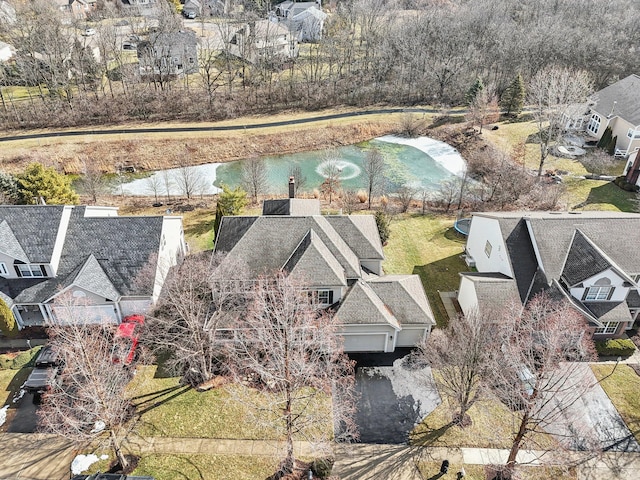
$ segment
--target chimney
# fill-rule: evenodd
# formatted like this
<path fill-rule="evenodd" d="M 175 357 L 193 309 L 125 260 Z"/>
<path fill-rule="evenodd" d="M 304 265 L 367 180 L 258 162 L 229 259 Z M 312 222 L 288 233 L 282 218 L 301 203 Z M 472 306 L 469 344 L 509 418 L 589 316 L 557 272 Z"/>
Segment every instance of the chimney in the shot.
<path fill-rule="evenodd" d="M 289 198 L 295 198 L 295 180 L 293 176 L 292 175 L 289 179 Z"/>

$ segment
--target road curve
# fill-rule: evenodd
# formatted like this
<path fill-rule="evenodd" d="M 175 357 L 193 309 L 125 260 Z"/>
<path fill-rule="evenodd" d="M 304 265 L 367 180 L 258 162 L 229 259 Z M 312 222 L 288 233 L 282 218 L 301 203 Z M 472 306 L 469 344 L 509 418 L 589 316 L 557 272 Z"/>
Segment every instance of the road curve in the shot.
<path fill-rule="evenodd" d="M 437 109 L 411 108 L 389 108 L 331 114 L 314 117 L 241 125 L 213 126 L 173 127 L 157 127 L 114 129 L 82 130 L 75 130 L 8 136 L 0 137 L 0 142 L 6 142 L 19 140 L 92 135 L 134 134 L 147 133 L 169 133 L 192 132 L 248 130 L 263 128 L 311 123 L 319 121 L 380 114 L 403 113 L 436 113 Z"/>

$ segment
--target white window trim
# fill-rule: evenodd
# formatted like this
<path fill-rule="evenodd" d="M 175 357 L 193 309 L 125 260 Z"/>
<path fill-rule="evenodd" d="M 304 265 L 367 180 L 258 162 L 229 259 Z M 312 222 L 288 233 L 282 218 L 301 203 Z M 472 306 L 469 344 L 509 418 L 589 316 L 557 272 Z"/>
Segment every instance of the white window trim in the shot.
<path fill-rule="evenodd" d="M 34 277 L 41 278 L 46 276 L 42 274 L 41 265 L 29 264 L 19 264 L 17 266 L 20 273 L 20 277 L 25 278 L 30 278 Z"/>
<path fill-rule="evenodd" d="M 0 275 L 8 275 L 8 272 L 6 264 L 4 262 L 0 262 Z"/>
<path fill-rule="evenodd" d="M 594 332 L 596 334 L 614 334 L 616 331 L 618 327 L 619 323 L 617 322 L 605 322 L 603 327 L 597 327 Z"/>
<path fill-rule="evenodd" d="M 587 292 L 585 297 L 585 301 L 590 301 L 607 300 L 611 291 L 615 287 L 609 286 L 593 286 L 587 288 Z"/>
<path fill-rule="evenodd" d="M 492 246 L 488 239 L 485 245 L 484 252 L 488 258 L 490 258 L 492 251 Z"/>
<path fill-rule="evenodd" d="M 587 130 L 594 134 L 597 134 L 601 124 L 601 119 L 599 115 L 595 114 L 594 113 L 591 117 L 587 126 Z"/>
<path fill-rule="evenodd" d="M 627 136 L 628 138 L 633 140 L 638 139 L 640 139 L 640 130 L 636 130 L 632 128 L 630 128 L 629 130 L 628 128 Z"/>

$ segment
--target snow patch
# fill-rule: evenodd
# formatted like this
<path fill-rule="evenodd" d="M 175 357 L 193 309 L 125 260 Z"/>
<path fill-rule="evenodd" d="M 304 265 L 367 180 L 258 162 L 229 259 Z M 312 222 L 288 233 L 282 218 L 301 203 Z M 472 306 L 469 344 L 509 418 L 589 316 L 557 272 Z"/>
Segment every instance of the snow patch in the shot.
<path fill-rule="evenodd" d="M 450 172 L 458 176 L 463 176 L 467 168 L 465 161 L 457 150 L 451 146 L 443 142 L 428 137 L 408 138 L 388 135 L 376 138 L 376 140 L 384 142 L 405 145 L 418 149 L 428 155 Z"/>
<path fill-rule="evenodd" d="M 4 407 L 0 409 L 0 426 L 1 426 L 5 423 L 7 414 L 7 411 L 9 407 L 9 405 L 5 405 Z"/>
<path fill-rule="evenodd" d="M 76 456 L 73 460 L 71 466 L 71 470 L 73 475 L 78 475 L 89 469 L 91 465 L 99 461 L 98 456 L 94 454 L 90 454 L 86 455 L 81 454 Z M 101 457 L 100 458 L 104 457 L 104 455 Z"/>
<path fill-rule="evenodd" d="M 179 179 L 185 174 L 178 168 L 174 168 L 155 172 L 151 176 L 156 178 L 152 180 L 149 177 L 137 179 L 130 182 L 119 185 L 113 188 L 113 193 L 117 195 L 121 194 L 137 196 L 154 196 L 152 185 L 157 185 L 157 195 L 160 201 L 167 195 L 166 190 L 167 185 L 169 189 L 169 194 L 174 196 L 184 194 L 181 189 Z M 222 163 L 211 163 L 197 166 L 191 166 L 187 174 L 191 178 L 198 178 L 202 184 L 202 188 L 193 194 L 217 194 L 222 190 L 212 184 L 216 181 L 216 170 Z"/>
<path fill-rule="evenodd" d="M 99 420 L 97 421 L 96 421 L 93 428 L 90 432 L 91 434 L 99 433 L 105 430 L 106 426 L 105 422 Z"/>
<path fill-rule="evenodd" d="M 371 367 L 363 369 L 370 376 L 377 375 L 388 378 L 390 380 L 392 388 L 398 398 L 407 397 L 412 397 L 419 409 L 420 418 L 424 418 L 429 414 L 441 403 L 441 399 L 432 376 L 431 367 L 425 367 L 418 369 L 407 365 L 406 357 L 395 360 L 392 367 Z"/>
<path fill-rule="evenodd" d="M 12 400 L 13 403 L 16 403 L 22 399 L 26 392 L 26 390 L 25 389 L 21 389 Z"/>

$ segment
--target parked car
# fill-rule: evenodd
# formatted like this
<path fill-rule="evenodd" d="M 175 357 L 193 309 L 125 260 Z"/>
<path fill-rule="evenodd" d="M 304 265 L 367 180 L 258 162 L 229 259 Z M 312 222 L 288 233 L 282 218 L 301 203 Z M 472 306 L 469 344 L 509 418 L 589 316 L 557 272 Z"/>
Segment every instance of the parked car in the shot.
<path fill-rule="evenodd" d="M 34 395 L 33 402 L 37 404 L 40 403 L 41 395 L 50 389 L 61 367 L 55 351 L 49 346 L 44 346 L 40 351 L 35 363 L 35 367 L 27 379 L 23 386 L 26 391 Z"/>
<path fill-rule="evenodd" d="M 82 33 L 83 36 L 92 36 L 96 34 L 96 30 L 93 28 L 86 28 Z"/>
<path fill-rule="evenodd" d="M 131 364 L 135 357 L 136 353 L 136 349 L 139 342 L 140 331 L 144 323 L 144 315 L 132 315 L 124 318 L 121 324 L 118 325 L 115 336 L 115 342 L 112 354 L 112 361 L 115 363 L 123 363 L 125 366 Z"/>
<path fill-rule="evenodd" d="M 197 16 L 195 11 L 191 10 L 186 10 L 188 11 L 183 11 L 183 16 L 188 19 L 195 19 L 196 17 Z"/>

